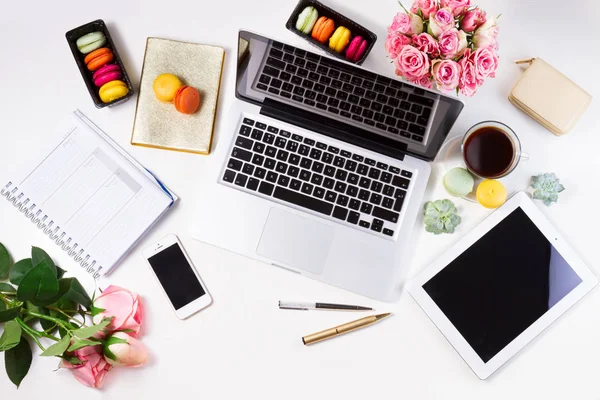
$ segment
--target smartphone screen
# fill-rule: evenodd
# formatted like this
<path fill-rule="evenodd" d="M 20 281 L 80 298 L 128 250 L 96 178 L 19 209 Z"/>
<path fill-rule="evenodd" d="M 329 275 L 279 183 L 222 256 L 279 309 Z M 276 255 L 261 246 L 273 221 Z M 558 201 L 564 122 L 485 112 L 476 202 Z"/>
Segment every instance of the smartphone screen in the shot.
<path fill-rule="evenodd" d="M 206 293 L 179 245 L 175 243 L 149 258 L 148 260 L 175 309 L 177 310 L 205 295 Z"/>

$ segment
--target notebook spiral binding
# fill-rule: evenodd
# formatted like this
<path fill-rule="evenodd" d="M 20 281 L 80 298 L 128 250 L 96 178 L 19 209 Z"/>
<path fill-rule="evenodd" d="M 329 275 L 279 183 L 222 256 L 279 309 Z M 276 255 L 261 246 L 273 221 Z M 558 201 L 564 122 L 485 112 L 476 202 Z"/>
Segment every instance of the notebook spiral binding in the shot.
<path fill-rule="evenodd" d="M 33 202 L 30 206 L 31 199 L 27 197 L 24 193 L 19 191 L 18 187 L 9 182 L 0 191 L 0 195 L 3 196 L 17 208 L 52 240 L 66 252 L 90 274 L 96 279 L 100 276 L 99 272 L 102 268 L 95 260 L 91 260 L 91 256 L 85 253 L 84 249 L 79 247 L 78 243 L 72 243 L 73 241 L 65 231 L 61 231 L 60 226 L 54 226 L 54 221 L 46 214 Z"/>

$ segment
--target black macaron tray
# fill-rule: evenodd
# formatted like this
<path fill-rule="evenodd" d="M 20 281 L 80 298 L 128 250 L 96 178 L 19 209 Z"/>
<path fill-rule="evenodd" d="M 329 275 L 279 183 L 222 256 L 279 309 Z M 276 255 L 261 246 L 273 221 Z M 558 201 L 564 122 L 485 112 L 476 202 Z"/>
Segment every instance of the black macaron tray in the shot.
<path fill-rule="evenodd" d="M 119 104 L 124 102 L 133 96 L 134 90 L 121 58 L 104 21 L 99 19 L 78 27 L 69 31 L 65 35 L 68 43 L 90 95 L 97 108 L 102 108 Z M 82 54 L 79 50 L 76 43 L 78 38 L 93 32 L 102 32 L 106 38 L 106 43 L 103 47 L 107 47 L 114 53 L 114 59 L 112 62 L 120 67 L 122 75 L 121 80 L 125 83 L 129 90 L 126 95 L 111 102 L 105 103 L 100 99 L 99 92 L 99 88 L 94 85 L 93 76 L 94 73 L 88 70 L 84 61 L 86 54 Z"/>
<path fill-rule="evenodd" d="M 367 47 L 364 53 L 355 64 L 361 65 L 367 57 L 372 49 L 377 39 L 376 34 L 354 21 L 330 8 L 318 1 L 314 0 L 300 0 L 297 5 L 286 24 L 286 28 L 308 41 L 313 45 L 318 47 L 337 58 L 350 62 L 345 56 L 345 52 L 339 53 L 329 48 L 328 43 L 323 44 L 312 38 L 311 34 L 306 34 L 296 29 L 296 24 L 299 14 L 307 7 L 312 6 L 317 10 L 319 17 L 324 16 L 333 20 L 336 27 L 343 26 L 349 29 L 351 33 L 351 41 L 355 36 L 360 36 L 367 41 Z"/>

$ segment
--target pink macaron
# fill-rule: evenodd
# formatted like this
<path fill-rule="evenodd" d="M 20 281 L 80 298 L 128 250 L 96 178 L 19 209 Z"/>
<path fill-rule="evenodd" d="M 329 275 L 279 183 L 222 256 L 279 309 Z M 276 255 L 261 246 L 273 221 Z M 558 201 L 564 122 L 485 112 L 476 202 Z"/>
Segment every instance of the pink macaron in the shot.
<path fill-rule="evenodd" d="M 349 61 L 356 62 L 362 57 L 366 50 L 367 46 L 367 41 L 360 36 L 356 36 L 350 43 L 346 52 L 346 57 Z"/>
<path fill-rule="evenodd" d="M 112 81 L 121 79 L 122 75 L 121 69 L 118 65 L 114 64 L 108 64 L 99 69 L 93 74 L 93 78 L 94 84 L 98 87 L 100 87 L 107 83 Z"/>

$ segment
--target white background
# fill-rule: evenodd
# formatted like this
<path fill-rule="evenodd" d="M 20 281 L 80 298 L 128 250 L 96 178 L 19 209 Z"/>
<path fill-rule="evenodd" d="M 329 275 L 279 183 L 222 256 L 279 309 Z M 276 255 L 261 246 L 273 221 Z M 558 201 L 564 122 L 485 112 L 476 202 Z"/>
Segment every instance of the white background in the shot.
<path fill-rule="evenodd" d="M 5 1 L 0 14 L 0 183 L 11 178 L 17 166 L 66 114 L 77 107 L 158 176 L 182 199 L 107 280 L 142 294 L 147 314 L 142 339 L 151 351 L 151 363 L 140 369 L 114 369 L 99 392 L 76 383 L 68 371 L 53 372 L 58 361 L 35 356 L 33 367 L 17 392 L 2 371 L 0 378 L 1 395 L 27 399 L 76 397 L 86 398 L 303 399 L 311 398 L 498 399 L 516 398 L 599 399 L 598 364 L 600 357 L 600 295 L 597 288 L 489 380 L 480 382 L 406 293 L 396 304 L 379 303 L 195 241 L 187 234 L 198 198 L 211 195 L 199 184 L 205 156 L 133 147 L 129 145 L 136 99 L 111 109 L 95 110 L 64 37 L 66 31 L 100 17 L 106 21 L 135 86 L 139 83 L 146 38 L 152 36 L 225 46 L 227 54 L 215 135 L 222 133 L 233 101 L 237 30 L 244 27 L 305 48 L 309 44 L 285 29 L 285 23 L 296 3 L 290 0 L 231 1 L 104 1 L 100 3 L 76 1 Z M 489 118 L 505 122 L 516 131 L 532 160 L 520 166 L 524 187 L 530 174 L 555 172 L 567 189 L 550 209 L 537 203 L 596 273 L 600 271 L 598 244 L 600 116 L 598 65 L 600 5 L 593 0 L 504 1 L 481 0 L 477 3 L 492 15 L 500 14 L 501 63 L 497 78 L 486 82 L 474 99 L 466 99 L 466 106 L 450 135 L 462 135 L 472 124 Z M 564 137 L 556 137 L 509 104 L 507 94 L 521 71 L 511 60 L 540 56 L 597 97 L 576 128 Z M 212 306 L 184 322 L 176 320 L 143 259 L 140 248 L 169 233 L 178 234 L 215 299 Z M 394 316 L 368 329 L 310 347 L 302 346 L 300 336 L 354 319 L 357 314 L 281 311 L 276 306 L 279 299 L 322 301 L 371 305 L 381 312 L 393 312 Z M 327 4 L 372 29 L 380 37 L 364 66 L 386 75 L 394 72 L 384 50 L 386 28 L 399 7 L 395 0 L 327 0 Z M 0 239 L 16 259 L 27 258 L 31 244 L 43 247 L 63 266 L 72 270 L 78 267 L 8 204 L 0 200 Z M 414 275 L 490 213 L 480 206 L 456 200 L 463 222 L 454 235 L 434 236 L 423 231 L 421 218 L 417 221 L 418 249 L 410 267 Z M 424 200 L 447 197 L 440 185 L 440 175 L 434 173 Z"/>

